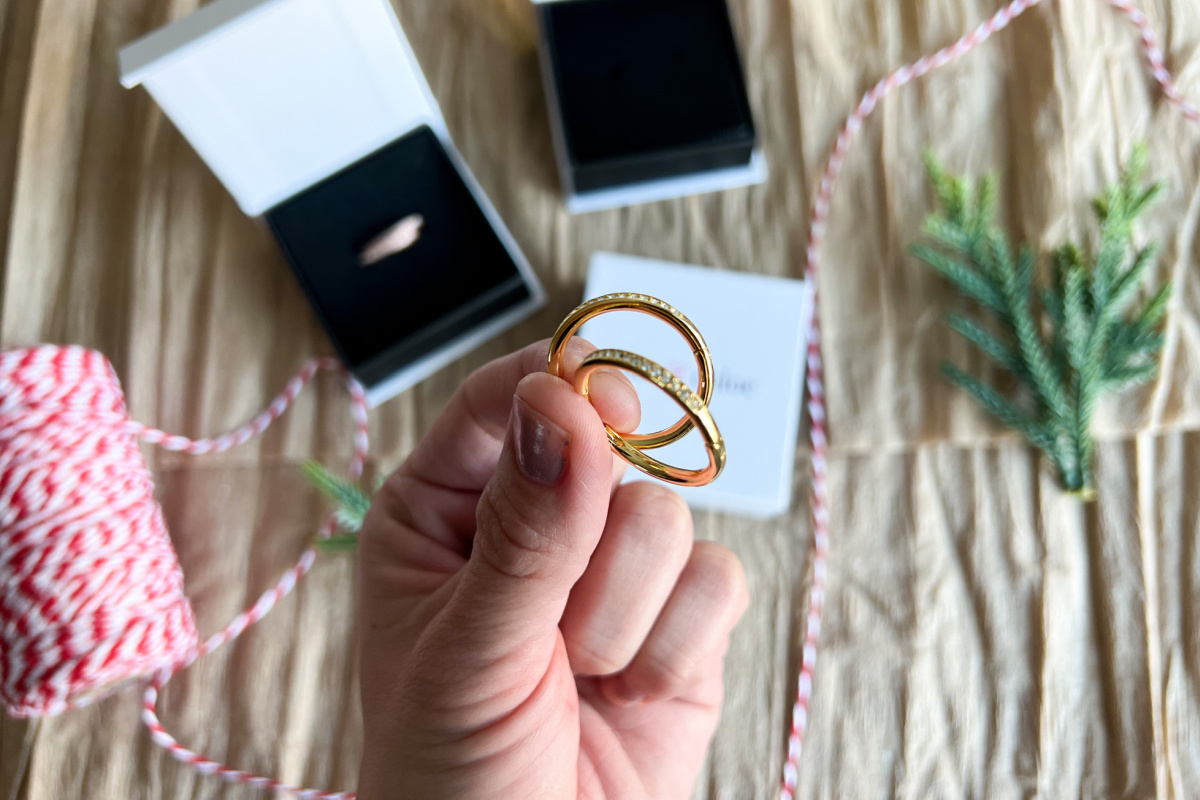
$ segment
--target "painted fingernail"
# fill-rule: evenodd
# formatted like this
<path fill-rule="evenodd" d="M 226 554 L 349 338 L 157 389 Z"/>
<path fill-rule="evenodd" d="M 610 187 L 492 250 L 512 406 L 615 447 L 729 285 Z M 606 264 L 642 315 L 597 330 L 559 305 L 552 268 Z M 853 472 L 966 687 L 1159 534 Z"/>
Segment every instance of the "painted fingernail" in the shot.
<path fill-rule="evenodd" d="M 551 485 L 557 482 L 565 472 L 570 437 L 568 432 L 531 407 L 519 397 L 514 397 L 514 401 L 511 426 L 517 462 L 522 473 L 530 480 L 543 485 Z"/>

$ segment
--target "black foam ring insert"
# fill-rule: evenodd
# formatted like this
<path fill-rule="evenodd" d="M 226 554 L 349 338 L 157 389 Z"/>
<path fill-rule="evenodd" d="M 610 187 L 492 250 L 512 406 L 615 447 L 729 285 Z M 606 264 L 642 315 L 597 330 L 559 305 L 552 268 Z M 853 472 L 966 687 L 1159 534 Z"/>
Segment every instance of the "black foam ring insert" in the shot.
<path fill-rule="evenodd" d="M 341 357 L 365 384 L 373 384 L 490 318 L 530 298 L 530 289 L 434 132 L 423 126 L 273 209 L 265 215 Z M 367 241 L 409 214 L 420 214 L 426 221 L 419 240 L 409 248 L 365 269 L 359 263 L 358 252 Z"/>

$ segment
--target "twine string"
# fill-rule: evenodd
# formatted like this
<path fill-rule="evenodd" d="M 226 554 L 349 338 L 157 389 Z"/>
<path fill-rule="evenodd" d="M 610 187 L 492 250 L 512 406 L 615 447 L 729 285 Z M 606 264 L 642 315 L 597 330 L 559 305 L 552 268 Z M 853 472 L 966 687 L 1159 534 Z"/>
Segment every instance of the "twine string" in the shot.
<path fill-rule="evenodd" d="M 829 503 L 827 479 L 828 436 L 817 279 L 832 195 L 849 148 L 862 126 L 884 97 L 906 84 L 972 51 L 1042 0 L 1013 0 L 969 33 L 952 44 L 891 72 L 866 92 L 844 122 L 827 161 L 812 208 L 805 275 L 813 311 L 809 328 L 806 382 L 811 429 L 812 469 L 811 502 L 813 531 L 812 568 L 805 636 L 780 791 L 781 800 L 793 800 L 799 778 L 799 763 L 809 719 L 825 598 L 829 547 Z M 1126 17 L 1137 30 L 1143 55 L 1154 78 L 1166 98 L 1191 122 L 1200 123 L 1200 111 L 1182 95 L 1165 64 L 1165 59 L 1155 33 L 1144 13 L 1128 0 L 1102 0 Z"/>
<path fill-rule="evenodd" d="M 157 715 L 157 698 L 171 677 L 195 661 L 233 640 L 264 617 L 278 602 L 288 595 L 311 569 L 317 556 L 316 547 L 308 546 L 296 562 L 252 604 L 190 653 L 185 662 L 173 668 L 160 671 L 144 691 L 141 717 L 154 743 L 168 752 L 173 758 L 203 774 L 213 776 L 227 782 L 294 794 L 302 800 L 354 800 L 355 793 L 305 788 L 229 766 L 187 748 L 165 729 Z M 351 402 L 351 415 L 355 429 L 349 473 L 354 481 L 361 477 L 368 450 L 368 406 L 363 386 L 347 372 L 340 362 L 331 358 L 316 358 L 307 362 L 263 412 L 235 430 L 214 438 L 193 440 L 130 422 L 130 431 L 139 438 L 174 451 L 197 454 L 222 452 L 256 437 L 281 416 L 319 371 L 325 370 L 343 374 Z M 331 515 L 318 530 L 318 538 L 328 538 L 336 529 L 336 518 Z"/>

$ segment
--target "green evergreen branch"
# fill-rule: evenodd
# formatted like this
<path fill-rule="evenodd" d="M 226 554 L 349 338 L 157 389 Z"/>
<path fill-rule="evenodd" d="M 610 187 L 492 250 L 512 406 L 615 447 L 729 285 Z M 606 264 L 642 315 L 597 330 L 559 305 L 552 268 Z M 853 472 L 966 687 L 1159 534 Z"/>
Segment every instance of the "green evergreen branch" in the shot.
<path fill-rule="evenodd" d="M 321 549 L 333 551 L 352 550 L 357 546 L 358 535 L 371 504 L 371 497 L 355 484 L 336 475 L 316 461 L 306 461 L 302 467 L 305 477 L 323 494 L 338 506 L 334 512 L 334 519 L 338 527 L 338 533 L 317 542 Z M 375 490 L 379 488 L 377 483 Z"/>
<path fill-rule="evenodd" d="M 1123 274 L 1119 277 L 1105 311 L 1105 320 L 1111 324 L 1126 310 L 1136 297 L 1150 265 L 1153 261 L 1157 254 L 1157 247 L 1153 245 L 1143 248 L 1137 252 L 1133 265 Z"/>
<path fill-rule="evenodd" d="M 1001 293 L 989 280 L 960 263 L 938 251 L 923 245 L 915 245 L 911 249 L 912 254 L 926 262 L 939 271 L 946 278 L 956 285 L 964 294 L 997 312 L 1003 313 L 1006 309 L 1005 302 Z"/>
<path fill-rule="evenodd" d="M 1159 367 L 1155 358 L 1163 346 L 1162 326 L 1170 298 L 1170 285 L 1164 285 L 1147 300 L 1136 302 L 1158 250 L 1152 245 L 1135 250 L 1132 239 L 1135 220 L 1161 195 L 1162 183 L 1143 185 L 1147 156 L 1144 146 L 1135 147 L 1120 180 L 1092 203 L 1100 224 L 1100 240 L 1093 254 L 1071 243 L 1054 251 L 1052 280 L 1036 288 L 1037 253 L 1027 245 L 1019 248 L 1015 258 L 1007 236 L 995 224 L 996 192 L 994 175 L 976 182 L 949 175 L 932 155 L 926 155 L 928 174 L 941 209 L 926 220 L 922 229 L 928 241 L 911 247 L 910 252 L 939 272 L 963 294 L 995 317 L 1004 334 L 998 335 L 976 321 L 959 314 L 947 315 L 946 324 L 1017 378 L 1028 400 L 1021 404 L 952 365 L 942 365 L 942 372 L 995 418 L 1019 432 L 1052 460 L 1067 491 L 1086 497 L 1094 495 L 1092 465 L 1095 447 L 1089 430 L 1099 396 L 1152 378 Z"/>
<path fill-rule="evenodd" d="M 358 533 L 342 533 L 332 535 L 326 538 L 318 540 L 317 547 L 321 550 L 328 552 L 348 552 L 357 549 L 359 538 Z"/>
<path fill-rule="evenodd" d="M 923 225 L 923 233 L 931 239 L 938 241 L 940 245 L 962 253 L 969 253 L 971 247 L 977 243 L 977 239 L 958 224 L 952 223 L 942 217 L 931 217 L 926 219 Z"/>
<path fill-rule="evenodd" d="M 1023 362 L 1014 350 L 1003 343 L 994 335 L 981 327 L 972 320 L 957 314 L 950 314 L 945 319 L 946 324 L 952 329 L 974 344 L 994 361 L 1011 373 L 1018 376 L 1022 375 L 1024 370 Z"/>
<path fill-rule="evenodd" d="M 1057 444 L 1052 432 L 1018 409 L 998 392 L 951 364 L 944 363 L 938 366 L 946 378 L 972 395 L 981 406 L 1006 425 L 1013 428 L 1024 435 L 1031 443 L 1051 456 L 1057 456 Z"/>
<path fill-rule="evenodd" d="M 1164 284 L 1146 305 L 1135 323 L 1146 332 L 1149 332 L 1165 319 L 1172 288 L 1170 284 Z"/>
<path fill-rule="evenodd" d="M 1154 361 L 1147 361 L 1135 366 L 1128 366 L 1116 369 L 1106 374 L 1102 383 L 1106 390 L 1128 385 L 1134 385 L 1143 383 L 1151 379 L 1156 373 L 1159 365 Z"/>
<path fill-rule="evenodd" d="M 1068 362 L 1072 370 L 1077 374 L 1083 370 L 1087 354 L 1090 334 L 1089 315 L 1085 300 L 1087 289 L 1087 275 L 1084 267 L 1077 267 L 1072 269 L 1067 278 L 1065 298 L 1065 337 L 1067 346 Z"/>
<path fill-rule="evenodd" d="M 1061 418 L 1069 414 L 1066 395 L 1060 374 L 1055 373 L 1046 354 L 1038 323 L 1035 319 L 1031 301 L 1032 269 L 1028 270 L 1029 283 L 1023 283 L 1026 276 L 1024 271 L 1011 269 L 1011 256 L 1008 256 L 1009 262 L 1008 270 L 1013 274 L 1007 299 L 1009 306 L 1007 314 L 1012 326 L 1026 370 L 1032 379 L 1030 383 L 1042 406 L 1055 416 Z M 1004 239 L 995 235 L 994 239 Z"/>

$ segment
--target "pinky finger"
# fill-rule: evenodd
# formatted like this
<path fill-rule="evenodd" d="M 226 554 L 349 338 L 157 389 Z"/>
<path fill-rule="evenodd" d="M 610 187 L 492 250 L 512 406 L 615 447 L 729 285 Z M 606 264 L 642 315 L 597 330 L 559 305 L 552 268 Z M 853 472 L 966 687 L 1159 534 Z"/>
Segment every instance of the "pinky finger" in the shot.
<path fill-rule="evenodd" d="M 638 652 L 625 670 L 602 681 L 602 692 L 612 702 L 623 705 L 676 698 L 714 677 L 719 682 L 723 656 L 730 633 L 748 607 L 749 597 L 744 571 L 739 560 L 732 552 L 714 542 L 698 541 L 666 604 Z"/>

